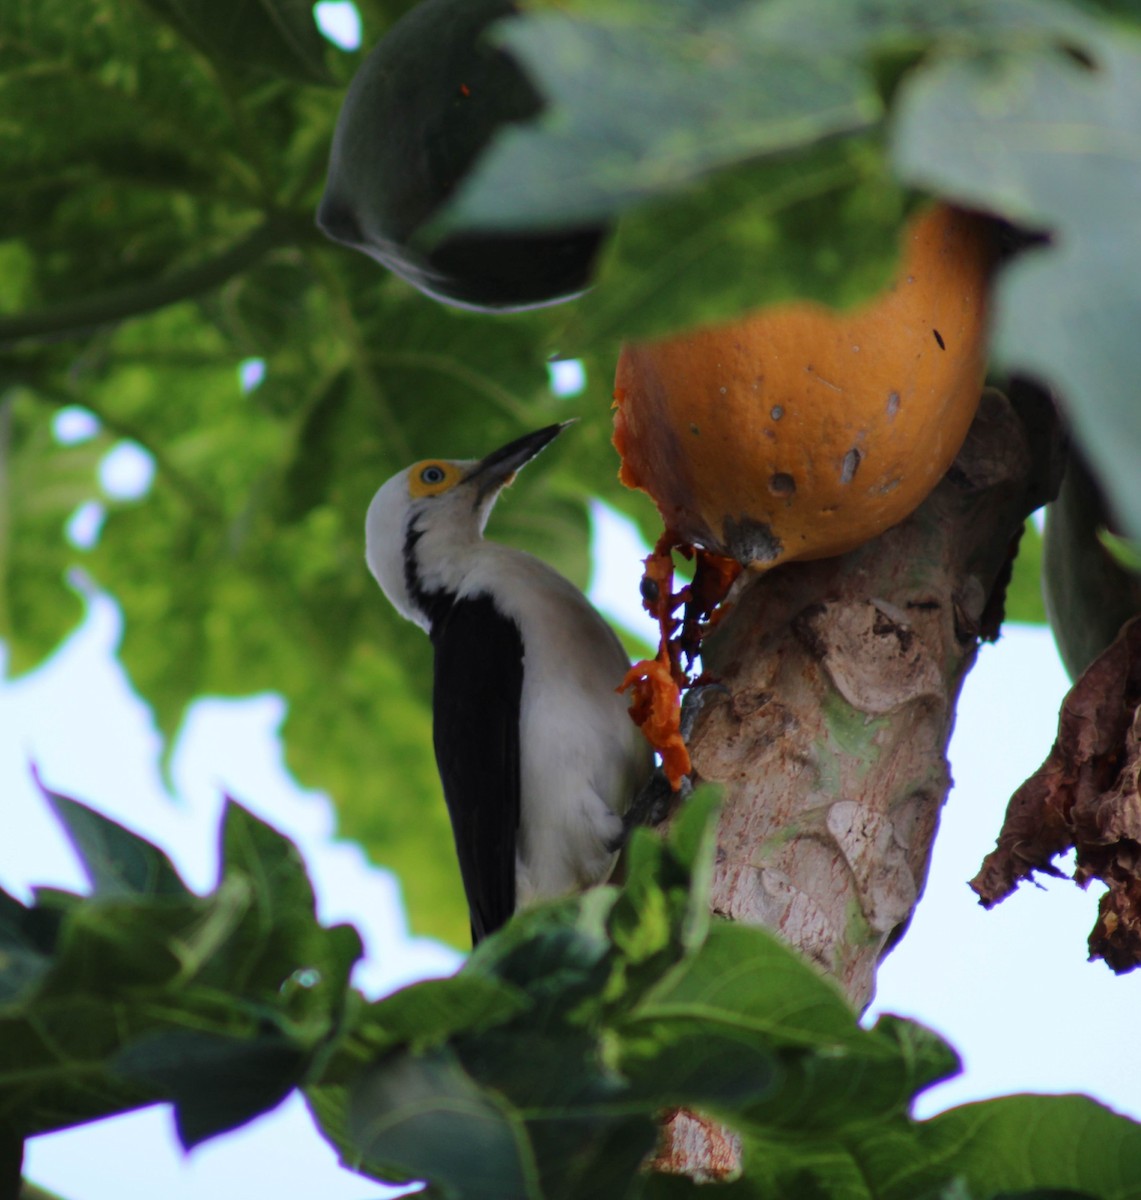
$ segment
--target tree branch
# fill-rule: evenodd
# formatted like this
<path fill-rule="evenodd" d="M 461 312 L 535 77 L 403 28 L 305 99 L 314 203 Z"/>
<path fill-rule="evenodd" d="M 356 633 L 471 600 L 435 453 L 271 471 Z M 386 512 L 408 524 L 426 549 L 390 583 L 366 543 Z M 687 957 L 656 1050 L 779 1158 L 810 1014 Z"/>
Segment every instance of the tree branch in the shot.
<path fill-rule="evenodd" d="M 1035 441 L 1057 427 L 1048 402 L 1020 410 L 997 391 L 987 390 L 965 444 L 944 480 L 909 519 L 845 556 L 783 566 L 751 578 L 703 651 L 703 662 L 719 684 L 701 694 L 689 746 L 697 775 L 724 785 L 711 906 L 723 916 L 770 927 L 834 978 L 858 1011 L 871 1000 L 878 962 L 904 933 L 924 886 L 937 825 L 951 782 L 946 756 L 959 690 L 981 641 L 997 637 L 1009 567 L 1024 519 L 1042 500 Z M 667 1127 L 660 1167 L 695 1177 L 731 1169 L 740 1150 L 730 1134 L 683 1112 Z"/>
<path fill-rule="evenodd" d="M 772 927 L 834 976 L 857 1010 L 870 1002 L 877 962 L 903 932 L 922 891 L 938 817 L 951 783 L 945 757 L 958 693 L 981 640 L 997 637 L 1008 568 L 1023 521 L 1036 504 L 1032 455 L 1024 421 L 1004 395 L 988 389 L 964 447 L 942 483 L 907 521 L 843 557 L 788 565 L 750 580 L 703 657 L 725 690 L 702 708 L 690 746 L 700 776 L 726 783 L 713 902 L 726 915 Z"/>
<path fill-rule="evenodd" d="M 30 340 L 52 340 L 81 335 L 101 326 L 144 314 L 215 289 L 253 265 L 272 248 L 299 241 L 297 220 L 271 215 L 246 236 L 214 258 L 169 275 L 114 289 L 44 310 L 0 318 L 0 346 Z"/>

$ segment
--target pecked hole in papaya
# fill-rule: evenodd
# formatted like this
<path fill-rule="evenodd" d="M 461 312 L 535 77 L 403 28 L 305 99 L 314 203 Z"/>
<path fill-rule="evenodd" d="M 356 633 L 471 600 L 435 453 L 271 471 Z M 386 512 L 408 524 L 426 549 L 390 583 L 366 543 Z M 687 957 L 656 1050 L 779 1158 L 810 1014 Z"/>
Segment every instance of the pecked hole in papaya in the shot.
<path fill-rule="evenodd" d="M 783 542 L 773 531 L 769 524 L 743 515 L 739 520 L 728 516 L 723 523 L 723 543 L 730 556 L 742 563 L 771 563 L 780 558 L 784 550 Z"/>
<path fill-rule="evenodd" d="M 684 521 L 691 535 L 704 522 L 710 547 L 725 546 L 721 532 L 728 515 L 736 523 L 738 550 L 749 540 L 741 526 L 747 517 L 776 531 L 782 547 L 778 558 L 758 562 L 755 551 L 741 554 L 758 571 L 794 558 L 831 556 L 859 544 L 911 511 L 942 475 L 978 403 L 977 382 L 984 368 L 986 285 L 992 260 L 987 229 L 972 217 L 937 205 L 909 224 L 905 263 L 893 292 L 866 311 L 837 315 L 809 305 L 771 305 L 723 326 L 696 328 L 670 339 L 624 347 L 615 376 L 647 416 L 637 430 L 656 456 L 686 454 L 692 511 L 683 513 L 673 490 L 656 497 L 666 523 Z M 930 355 L 936 331 L 946 352 Z M 659 394 L 671 396 L 668 421 Z"/>
<path fill-rule="evenodd" d="M 772 475 L 769 481 L 769 490 L 774 496 L 789 497 L 796 493 L 796 483 L 792 475 L 784 472 L 777 472 Z"/>

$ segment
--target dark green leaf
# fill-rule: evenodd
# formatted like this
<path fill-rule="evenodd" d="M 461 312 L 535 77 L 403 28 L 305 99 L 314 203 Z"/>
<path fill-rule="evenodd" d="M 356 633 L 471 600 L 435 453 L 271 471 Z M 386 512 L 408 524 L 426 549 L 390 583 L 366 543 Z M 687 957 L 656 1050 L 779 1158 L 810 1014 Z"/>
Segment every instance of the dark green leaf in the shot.
<path fill-rule="evenodd" d="M 149 5 L 206 54 L 219 60 L 227 69 L 239 74 L 258 72 L 305 82 L 330 82 L 331 76 L 325 64 L 327 45 L 316 27 L 311 0 L 145 0 Z"/>
<path fill-rule="evenodd" d="M 88 899 L 40 889 L 30 910 L 0 893 L 0 979 L 0 1120 L 27 1134 L 45 1132 L 163 1099 L 175 1101 L 187 1145 L 242 1122 L 276 1104 L 335 1047 L 346 1017 L 349 972 L 360 953 L 360 938 L 347 925 L 323 929 L 316 923 L 310 886 L 292 844 L 231 803 L 226 817 L 222 879 L 211 896 L 197 897 L 182 887 L 161 852 L 69 798 L 45 793 L 82 846 L 99 889 Z"/>
<path fill-rule="evenodd" d="M 1105 1200 L 1124 1200 L 1135 1195 L 1141 1164 L 1141 1127 L 1082 1096 L 1014 1096 L 962 1106 L 906 1130 L 883 1136 L 868 1133 L 858 1151 L 868 1178 L 876 1182 L 876 1195 L 884 1200 L 906 1200 L 931 1188 L 950 1166 L 967 1183 L 973 1197 L 995 1197 L 1030 1193 L 1093 1195 Z"/>
<path fill-rule="evenodd" d="M 92 809 L 46 787 L 36 775 L 40 791 L 61 823 L 82 864 L 96 894 L 108 897 L 127 895 L 185 897 L 189 892 L 167 855 L 151 843 Z"/>
<path fill-rule="evenodd" d="M 654 1149 L 659 1137 L 659 1126 L 651 1117 L 643 1115 L 622 1120 L 577 1121 L 563 1117 L 529 1124 L 528 1131 L 542 1175 L 542 1195 L 553 1200 L 579 1200 L 584 1197 L 600 1200 L 625 1200 L 640 1193 L 639 1169 Z"/>
<path fill-rule="evenodd" d="M 353 1089 L 349 1109 L 349 1132 L 369 1163 L 391 1165 L 390 1178 L 398 1182 L 408 1178 L 431 1179 L 442 1195 L 474 1200 L 538 1200 L 534 1184 L 535 1166 L 521 1141 L 518 1128 L 489 1095 L 472 1082 L 447 1049 L 440 1049 L 418 1056 L 402 1051 L 388 1057 L 371 1072 L 364 1073 Z"/>
<path fill-rule="evenodd" d="M 693 791 L 670 826 L 668 843 L 671 854 L 687 876 L 686 886 L 687 902 L 679 938 L 687 950 L 695 949 L 705 941 L 709 929 L 710 913 L 709 895 L 712 885 L 717 846 L 718 815 L 720 811 L 720 794 L 714 786 L 708 785 Z"/>
<path fill-rule="evenodd" d="M 711 1082 L 710 1106 L 725 1114 L 732 1109 L 754 1126 L 769 1130 L 833 1128 L 905 1111 L 915 1093 L 960 1069 L 955 1055 L 938 1037 L 911 1023 L 883 1019 L 873 1032 L 860 1031 L 849 1008 L 835 987 L 761 930 L 721 921 L 711 926 L 706 944 L 682 967 L 664 976 L 621 1026 L 635 1062 L 663 1054 L 661 1028 L 665 1025 L 691 1049 L 686 1051 L 699 1069 L 701 1039 L 728 1047 L 734 1041 L 754 1048 L 756 1081 L 752 1100 L 740 1099 L 725 1110 L 712 1100 L 712 1089 L 747 1086 L 733 1077 L 728 1053 L 717 1064 L 723 1074 Z M 780 1071 L 765 1070 L 764 1053 L 776 1053 Z"/>
<path fill-rule="evenodd" d="M 1006 1192 L 995 1196 L 993 1200 L 1101 1200 L 1094 1193 L 1066 1188 L 1036 1188 L 1028 1191 Z"/>
<path fill-rule="evenodd" d="M 572 983 L 579 984 L 594 977 L 604 962 L 608 947 L 599 921 L 580 919 L 580 901 L 568 900 L 523 909 L 494 937 L 484 939 L 474 950 L 464 966 L 464 971 L 503 980 L 522 991 L 533 1001 L 545 998 L 547 994 L 565 992 Z M 613 902 L 613 892 L 601 889 L 596 894 L 605 902 Z M 589 910 L 591 918 L 598 916 L 591 905 Z"/>
<path fill-rule="evenodd" d="M 0 1127 L 7 1126 L 29 1136 L 56 1130 L 154 1102 L 162 1097 L 111 1075 L 106 1065 L 125 1040 L 147 1026 L 137 1009 L 129 1015 L 117 1008 L 111 995 L 87 997 L 78 986 L 57 997 L 21 997 L 20 1008 L 6 1006 L 0 1017 Z"/>
<path fill-rule="evenodd" d="M 21 1177 L 24 1152 L 24 1138 L 6 1127 L 0 1127 L 0 1200 L 21 1200 Z"/>
<path fill-rule="evenodd" d="M 466 971 L 448 978 L 424 981 L 395 993 L 370 1008 L 367 1020 L 370 1039 L 380 1050 L 389 1045 L 406 1044 L 415 1052 L 430 1048 L 462 1030 L 478 1032 L 510 1020 L 530 1007 L 527 994 L 501 981 Z"/>
<path fill-rule="evenodd" d="M 307 1104 L 320 1133 L 335 1149 L 341 1162 L 346 1168 L 385 1182 L 398 1183 L 410 1182 L 414 1178 L 392 1162 L 376 1162 L 369 1159 L 361 1148 L 350 1126 L 350 1105 L 352 1094 L 349 1087 L 343 1084 L 330 1084 L 322 1080 L 306 1087 L 304 1092 Z M 362 1069 L 359 1061 L 354 1064 L 353 1076 L 355 1080 Z"/>
<path fill-rule="evenodd" d="M 187 1030 L 150 1034 L 128 1045 L 110 1061 L 111 1071 L 174 1103 L 176 1127 L 180 1142 L 187 1150 L 209 1138 L 228 1131 L 277 1106 L 302 1079 L 307 1057 L 290 1041 L 271 1031 L 242 1039 Z"/>
<path fill-rule="evenodd" d="M 37 983 L 49 966 L 58 930 L 58 922 L 54 915 L 29 909 L 0 888 L 0 1006 L 17 1001 Z"/>
<path fill-rule="evenodd" d="M 217 896 L 232 894 L 246 899 L 235 936 L 219 947 L 204 968 L 204 977 L 219 980 L 225 987 L 286 1011 L 298 1036 L 315 1042 L 328 1035 L 340 1016 L 351 970 L 362 949 L 359 936 L 350 926 L 320 927 L 315 914 L 315 898 L 301 858 L 294 843 L 229 799 L 223 815 L 221 856 L 222 870 Z"/>
<path fill-rule="evenodd" d="M 877 147 L 863 139 L 850 139 L 719 173 L 702 187 L 648 203 L 623 217 L 600 262 L 597 287 L 567 309 L 563 345 L 574 346 L 661 335 L 685 327 L 727 319 L 745 310 L 805 297 L 844 307 L 862 301 L 887 284 L 898 254 L 898 232 L 904 213 L 904 195 L 886 175 Z"/>

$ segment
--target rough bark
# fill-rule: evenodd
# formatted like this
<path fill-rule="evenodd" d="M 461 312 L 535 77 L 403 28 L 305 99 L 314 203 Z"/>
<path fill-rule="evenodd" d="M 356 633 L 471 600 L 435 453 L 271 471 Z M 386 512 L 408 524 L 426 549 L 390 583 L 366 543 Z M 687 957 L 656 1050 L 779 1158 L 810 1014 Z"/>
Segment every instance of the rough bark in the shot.
<path fill-rule="evenodd" d="M 946 755 L 958 693 L 981 639 L 997 637 L 1003 593 L 1024 519 L 1050 490 L 1034 466 L 1057 458 L 1041 452 L 1055 428 L 1049 402 L 1015 404 L 988 388 L 966 442 L 943 482 L 907 521 L 842 558 L 792 564 L 746 580 L 732 610 L 705 647 L 703 662 L 718 683 L 700 692 L 689 746 L 697 776 L 723 785 L 723 798 L 712 903 L 718 914 L 772 928 L 833 976 L 858 1010 L 873 998 L 876 965 L 906 928 L 924 886 L 939 814 L 951 784 Z M 668 1124 L 659 1168 L 695 1176 L 723 1176 L 731 1167 L 732 1137 L 682 1113 Z"/>

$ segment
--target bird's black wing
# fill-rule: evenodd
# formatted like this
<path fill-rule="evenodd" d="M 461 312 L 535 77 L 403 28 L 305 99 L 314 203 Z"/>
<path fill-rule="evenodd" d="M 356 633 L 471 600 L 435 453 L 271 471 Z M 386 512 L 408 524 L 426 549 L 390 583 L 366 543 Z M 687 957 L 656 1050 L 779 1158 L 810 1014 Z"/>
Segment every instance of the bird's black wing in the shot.
<path fill-rule="evenodd" d="M 471 916 L 473 944 L 502 925 L 513 913 L 516 900 L 516 842 L 520 816 L 520 704 L 523 680 L 523 645 L 518 625 L 499 611 L 488 595 L 457 600 L 431 633 L 435 648 L 434 694 L 434 746 Z"/>

